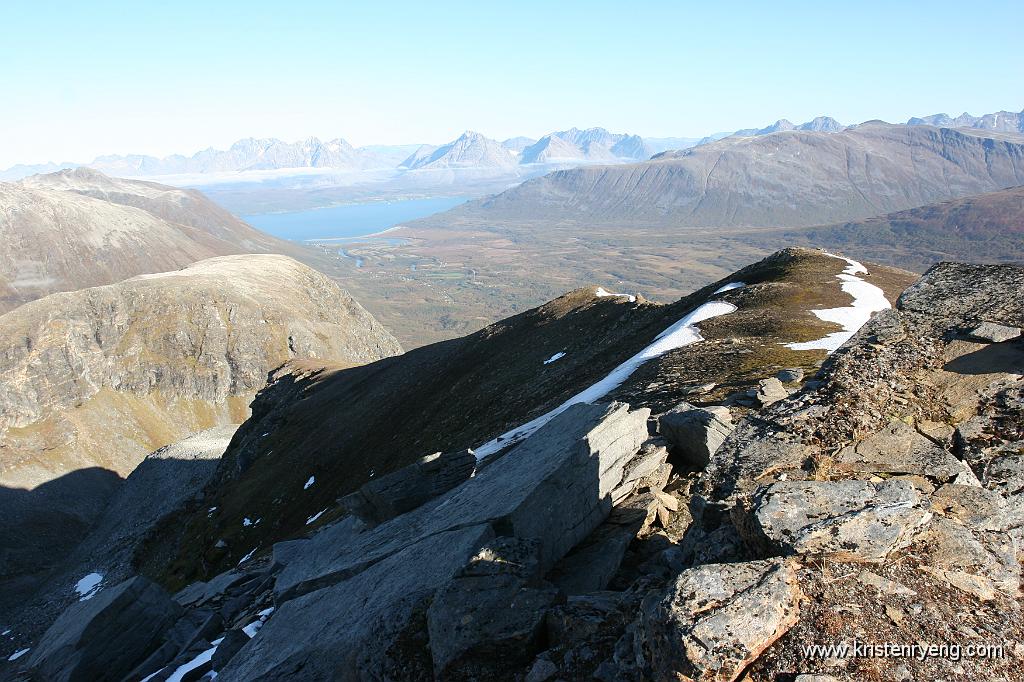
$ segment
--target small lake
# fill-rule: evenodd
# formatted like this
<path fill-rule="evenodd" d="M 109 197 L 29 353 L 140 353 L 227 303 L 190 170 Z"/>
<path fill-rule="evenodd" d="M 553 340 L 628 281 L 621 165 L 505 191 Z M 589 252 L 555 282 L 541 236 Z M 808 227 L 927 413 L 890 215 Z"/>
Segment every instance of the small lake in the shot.
<path fill-rule="evenodd" d="M 403 223 L 447 210 L 465 202 L 466 197 L 441 197 L 435 198 L 367 202 L 291 212 L 273 213 L 241 216 L 244 220 L 255 227 L 276 237 L 297 241 L 359 237 L 375 233 Z"/>

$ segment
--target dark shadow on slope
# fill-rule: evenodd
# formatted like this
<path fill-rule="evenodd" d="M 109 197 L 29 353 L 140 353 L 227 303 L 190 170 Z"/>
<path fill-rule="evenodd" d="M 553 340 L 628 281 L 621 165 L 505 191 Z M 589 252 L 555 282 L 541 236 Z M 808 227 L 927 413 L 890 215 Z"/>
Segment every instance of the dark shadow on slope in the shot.
<path fill-rule="evenodd" d="M 0 488 L 0 599 L 0 622 L 28 643 L 36 639 L 66 606 L 78 599 L 73 587 L 83 577 L 94 572 L 104 575 L 104 585 L 116 584 L 136 572 L 133 565 L 136 548 L 159 523 L 184 511 L 193 512 L 197 496 L 215 473 L 219 458 L 185 459 L 158 456 L 161 451 L 149 456 L 124 480 L 112 472 L 98 467 L 76 471 L 31 490 Z"/>
<path fill-rule="evenodd" d="M 99 467 L 91 467 L 71 472 L 32 489 L 0 487 L 0 611 L 7 615 L 10 608 L 38 586 L 43 577 L 57 561 L 66 556 L 86 534 L 101 513 L 105 502 L 115 491 L 122 480 L 115 472 Z"/>
<path fill-rule="evenodd" d="M 998 373 L 1005 373 L 1024 374 L 1024 343 L 1018 342 L 990 343 L 979 350 L 958 357 L 944 365 L 943 370 L 963 375 L 980 375 Z"/>

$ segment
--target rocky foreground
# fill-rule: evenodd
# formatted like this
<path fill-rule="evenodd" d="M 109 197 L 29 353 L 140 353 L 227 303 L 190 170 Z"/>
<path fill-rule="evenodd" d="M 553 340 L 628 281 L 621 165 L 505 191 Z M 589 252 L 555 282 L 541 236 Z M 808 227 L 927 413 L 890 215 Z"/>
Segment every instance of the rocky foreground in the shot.
<path fill-rule="evenodd" d="M 141 575 L 106 584 L 64 612 L 46 633 L 8 664 L 8 676 L 26 679 L 277 680 L 636 680 L 1021 679 L 1024 638 L 1019 598 L 1024 512 L 1024 267 L 942 264 L 934 268 L 832 355 L 817 373 L 788 368 L 730 392 L 714 385 L 687 388 L 695 397 L 674 407 L 642 397 L 642 385 L 663 397 L 666 386 L 649 375 L 626 392 L 636 400 L 574 405 L 522 441 L 479 460 L 465 449 L 450 449 L 371 478 L 335 503 L 341 510 L 314 533 L 274 544 L 271 552 L 243 556 L 237 566 L 173 593 Z M 896 655 L 865 654 L 857 645 L 897 646 Z M 723 350 L 738 344 L 712 340 L 694 346 Z M 967 653 L 968 645 L 985 647 L 986 657 Z"/>

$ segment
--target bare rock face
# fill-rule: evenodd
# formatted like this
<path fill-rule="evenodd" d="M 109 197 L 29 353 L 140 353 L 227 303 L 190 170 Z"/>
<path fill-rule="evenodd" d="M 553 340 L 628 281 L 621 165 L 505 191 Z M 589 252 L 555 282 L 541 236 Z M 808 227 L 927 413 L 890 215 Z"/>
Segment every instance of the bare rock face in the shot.
<path fill-rule="evenodd" d="M 419 664 L 402 653 L 418 623 L 433 619 L 438 658 L 442 668 L 484 645 L 469 630 L 460 634 L 438 624 L 450 622 L 455 603 L 476 603 L 481 613 L 504 614 L 492 631 L 498 639 L 528 643 L 544 618 L 536 613 L 555 600 L 556 589 L 529 586 L 531 576 L 541 576 L 606 517 L 611 510 L 610 493 L 620 484 L 625 468 L 647 438 L 647 409 L 630 411 L 625 404 L 573 406 L 476 475 L 442 496 L 374 528 L 356 534 L 342 522 L 324 528 L 293 554 L 275 582 L 275 596 L 280 606 L 258 636 L 236 656 L 218 678 L 227 680 L 284 679 L 301 672 L 303 679 L 362 679 L 375 676 L 414 677 Z M 432 615 L 425 611 L 432 596 L 440 589 L 443 595 Z M 522 564 L 516 571 L 504 571 L 503 560 Z M 522 609 L 515 608 L 517 594 L 526 600 Z M 508 539 L 493 545 L 488 545 L 496 536 Z"/>
<path fill-rule="evenodd" d="M 547 608 L 565 598 L 557 588 L 540 580 L 539 542 L 518 538 L 498 538 L 484 546 L 453 579 L 436 593 L 427 614 L 427 625 L 435 675 L 442 680 L 454 675 L 486 677 L 488 672 L 513 666 L 521 667 L 531 662 L 540 649 Z"/>
<path fill-rule="evenodd" d="M 749 518 L 738 524 L 742 532 L 746 531 L 751 542 L 756 544 L 758 531 L 777 552 L 828 556 L 840 560 L 880 562 L 891 552 L 910 543 L 916 530 L 930 518 L 927 501 L 908 481 L 891 480 L 877 484 L 866 481 L 799 481 L 774 483 L 761 489 L 755 494 Z"/>
<path fill-rule="evenodd" d="M 362 364 L 401 352 L 397 343 L 371 316 L 329 279 L 285 256 L 248 255 L 208 259 L 179 271 L 139 277 L 114 285 L 55 295 L 25 305 L 0 318 L 3 333 L 0 348 L 0 445 L 4 464 L 3 485 L 32 486 L 83 466 L 102 466 L 125 476 L 145 454 L 191 433 L 223 423 L 240 423 L 247 414 L 246 406 L 271 369 L 294 357 L 313 357 L 348 364 Z"/>
<path fill-rule="evenodd" d="M 707 564 L 682 572 L 669 586 L 665 593 L 645 601 L 641 618 L 642 638 L 646 646 L 640 657 L 647 657 L 655 680 L 688 679 L 704 681 L 731 682 L 739 677 L 746 666 L 798 621 L 802 593 L 797 582 L 796 565 L 792 560 L 772 559 L 763 561 L 728 564 Z"/>

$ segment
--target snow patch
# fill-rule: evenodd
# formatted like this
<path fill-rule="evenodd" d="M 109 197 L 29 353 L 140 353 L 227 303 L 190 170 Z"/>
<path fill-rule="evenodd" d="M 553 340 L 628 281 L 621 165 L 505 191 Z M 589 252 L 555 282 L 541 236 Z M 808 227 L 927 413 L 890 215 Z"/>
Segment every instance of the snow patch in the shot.
<path fill-rule="evenodd" d="M 311 487 L 315 482 L 315 476 L 311 475 L 304 485 L 303 489 L 305 490 Z"/>
<path fill-rule="evenodd" d="M 10 655 L 7 659 L 9 661 L 14 661 L 23 656 L 31 650 L 31 648 L 25 648 L 20 650 L 19 650 Z"/>
<path fill-rule="evenodd" d="M 252 557 L 258 549 L 254 547 L 251 551 L 244 556 L 242 558 L 238 563 L 238 566 L 245 562 L 252 558 Z"/>
<path fill-rule="evenodd" d="M 249 638 L 253 638 L 262 627 L 273 612 L 275 608 L 271 607 L 258 613 L 259 618 L 251 623 L 243 627 L 243 631 Z"/>
<path fill-rule="evenodd" d="M 81 579 L 76 583 L 75 590 L 79 597 L 79 601 L 84 601 L 92 598 L 101 588 L 103 575 L 95 572 L 87 575 Z"/>
<path fill-rule="evenodd" d="M 806 342 L 794 342 L 785 344 L 787 348 L 795 350 L 806 350 L 823 349 L 830 353 L 835 351 L 856 333 L 870 318 L 873 313 L 892 308 L 882 289 L 861 279 L 857 274 L 867 274 L 867 269 L 859 262 L 834 254 L 825 252 L 828 256 L 842 260 L 848 264 L 841 274 L 835 276 L 842 282 L 841 289 L 854 298 L 851 306 L 811 311 L 821 320 L 842 326 L 842 331 L 833 332 L 819 339 Z"/>
<path fill-rule="evenodd" d="M 564 357 L 567 353 L 563 352 L 556 353 L 542 363 L 545 365 L 555 362 Z"/>
<path fill-rule="evenodd" d="M 182 682 L 185 675 L 193 670 L 210 662 L 218 647 L 215 645 L 210 648 L 197 655 L 195 658 L 179 667 L 175 671 L 165 682 Z"/>
<path fill-rule="evenodd" d="M 305 525 L 309 525 L 313 523 L 319 519 L 328 509 L 325 509 L 318 512 L 306 520 Z"/>
<path fill-rule="evenodd" d="M 631 303 L 636 302 L 636 297 L 633 295 L 615 293 L 609 292 L 602 287 L 598 287 L 595 293 L 596 297 L 625 297 Z"/>
<path fill-rule="evenodd" d="M 726 292 L 732 290 L 738 289 L 747 285 L 743 282 L 733 282 L 722 286 L 713 292 L 713 295 Z"/>
<path fill-rule="evenodd" d="M 246 527 L 253 525 L 253 523 L 250 518 L 246 517 L 243 520 L 243 526 Z"/>
<path fill-rule="evenodd" d="M 531 435 L 556 416 L 575 404 L 594 402 L 618 387 L 641 365 L 668 352 L 688 345 L 703 339 L 695 325 L 708 319 L 733 312 L 737 309 L 735 305 L 713 300 L 698 307 L 658 335 L 651 344 L 618 366 L 604 378 L 569 399 L 551 411 L 492 440 L 474 449 L 478 460 L 495 453 L 510 445 L 517 443 Z"/>

